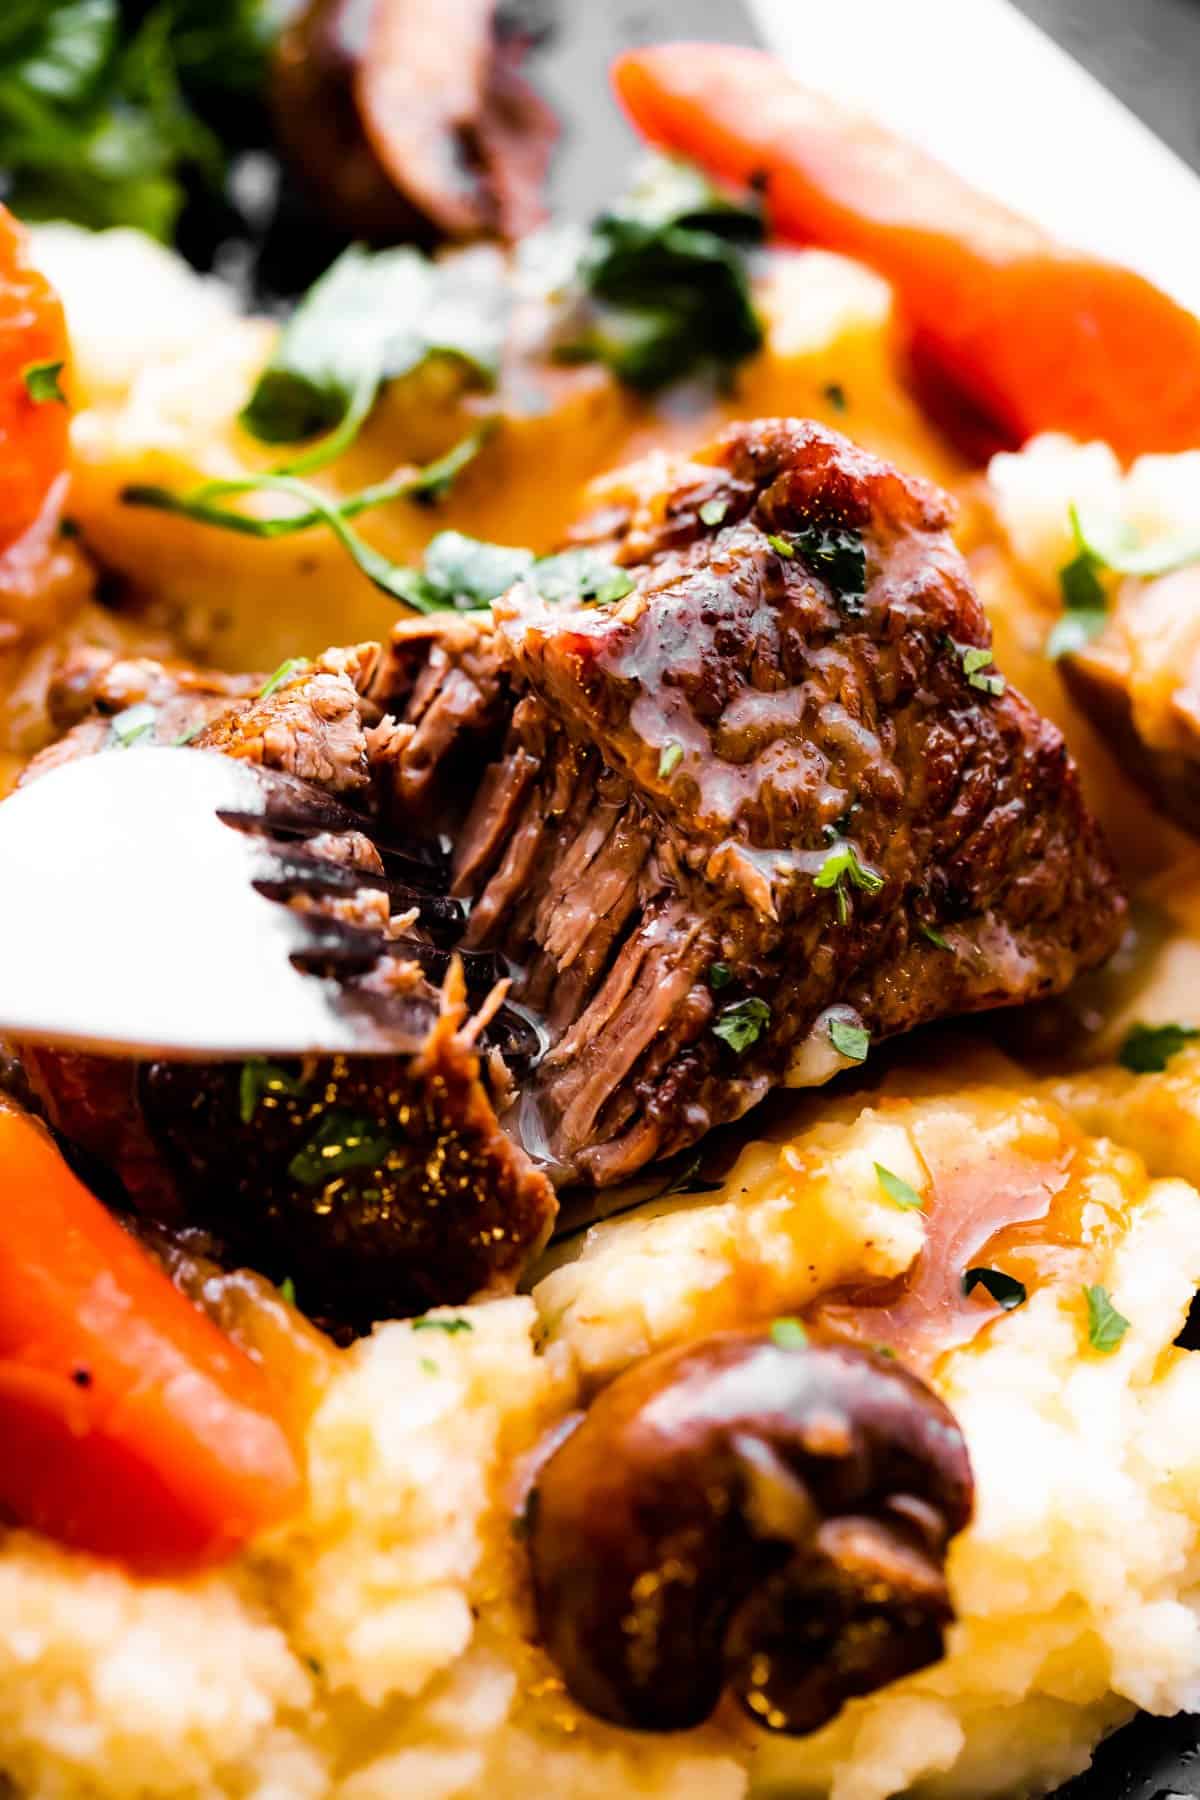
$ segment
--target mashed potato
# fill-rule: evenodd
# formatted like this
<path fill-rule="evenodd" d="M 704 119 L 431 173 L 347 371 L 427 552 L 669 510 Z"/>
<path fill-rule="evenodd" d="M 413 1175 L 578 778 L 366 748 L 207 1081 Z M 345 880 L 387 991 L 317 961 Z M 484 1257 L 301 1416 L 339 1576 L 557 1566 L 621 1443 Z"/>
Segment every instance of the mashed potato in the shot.
<path fill-rule="evenodd" d="M 1095 1737 L 1139 1705 L 1166 1712 L 1200 1703 L 1200 1360 L 1172 1346 L 1200 1279 L 1200 1194 L 1179 1179 L 1150 1180 L 1133 1152 L 1084 1136 L 1062 1107 L 995 1086 L 940 1097 L 884 1092 L 857 1118 L 827 1120 L 787 1143 L 749 1146 L 722 1192 L 673 1202 L 647 1217 L 600 1225 L 537 1284 L 534 1295 L 383 1326 L 342 1358 L 309 1429 L 310 1500 L 304 1518 L 227 1569 L 190 1582 L 142 1582 L 13 1533 L 0 1551 L 0 1765 L 28 1796 L 101 1800 L 451 1800 L 461 1797 L 694 1800 L 806 1795 L 881 1800 L 910 1785 L 933 1796 L 1006 1795 L 1054 1782 L 1084 1765 Z M 978 1517 L 953 1547 L 948 1572 L 959 1616 L 943 1663 L 852 1705 L 809 1740 L 767 1738 L 728 1712 L 704 1730 L 662 1740 L 604 1728 L 577 1711 L 533 1642 L 523 1549 L 512 1528 L 534 1444 L 606 1377 L 654 1346 L 723 1324 L 794 1310 L 856 1273 L 889 1274 L 913 1264 L 929 1226 L 926 1214 L 898 1209 L 879 1194 L 876 1161 L 928 1193 L 949 1176 L 987 1187 L 1020 1158 L 1069 1168 L 1078 1243 L 1035 1284 L 1014 1246 L 998 1259 L 1028 1275 L 1029 1302 L 938 1362 L 933 1381 L 965 1429 L 978 1479 Z M 1089 1349 L 1081 1283 L 1102 1281 L 1132 1326 L 1111 1355 Z"/>

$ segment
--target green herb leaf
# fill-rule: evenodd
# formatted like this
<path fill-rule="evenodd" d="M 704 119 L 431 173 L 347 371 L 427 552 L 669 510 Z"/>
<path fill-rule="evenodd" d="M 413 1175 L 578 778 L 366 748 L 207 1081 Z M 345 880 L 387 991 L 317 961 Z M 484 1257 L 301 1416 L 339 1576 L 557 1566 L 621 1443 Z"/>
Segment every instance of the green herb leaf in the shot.
<path fill-rule="evenodd" d="M 444 457 L 422 469 L 389 479 L 337 502 L 309 484 L 289 475 L 273 473 L 227 481 L 208 482 L 181 494 L 153 485 L 133 484 L 121 491 L 123 503 L 164 511 L 197 523 L 257 538 L 274 539 L 324 524 L 331 528 L 360 571 L 382 591 L 424 613 L 435 610 L 421 572 L 392 563 L 351 530 L 349 520 L 372 507 L 401 498 L 430 497 L 439 492 L 480 451 L 489 433 L 486 426 L 464 438 Z M 241 513 L 217 502 L 256 491 L 280 492 L 299 502 L 302 510 L 267 518 Z"/>
<path fill-rule="evenodd" d="M 541 597 L 550 603 L 570 603 L 610 605 L 634 591 L 635 583 L 628 571 L 612 564 L 601 553 L 589 548 L 578 548 L 540 558 L 535 562 L 531 578 Z"/>
<path fill-rule="evenodd" d="M 360 1167 L 372 1167 L 381 1163 L 392 1148 L 391 1139 L 383 1128 L 373 1122 L 334 1109 L 325 1115 L 312 1137 L 292 1158 L 288 1165 L 288 1171 L 292 1178 L 304 1186 L 322 1185 L 335 1176 Z"/>
<path fill-rule="evenodd" d="M 840 383 L 832 382 L 825 385 L 822 390 L 822 395 L 836 412 L 843 413 L 847 410 L 848 402 L 844 387 Z"/>
<path fill-rule="evenodd" d="M 279 1292 L 282 1299 L 288 1304 L 294 1307 L 296 1303 L 296 1292 L 293 1279 L 289 1275 L 279 1284 Z"/>
<path fill-rule="evenodd" d="M 1079 554 L 1090 558 L 1093 569 L 1103 568 L 1117 574 L 1148 579 L 1157 577 L 1200 561 L 1200 535 L 1182 535 L 1144 545 L 1124 522 L 1104 521 L 1090 514 L 1085 519 L 1077 506 L 1072 505 L 1070 512 L 1071 525 Z"/>
<path fill-rule="evenodd" d="M 733 971 L 729 964 L 721 961 L 716 961 L 709 965 L 708 975 L 709 983 L 712 989 L 719 990 L 729 985 L 733 979 Z"/>
<path fill-rule="evenodd" d="M 698 509 L 698 517 L 703 524 L 710 527 L 717 527 L 723 522 L 727 514 L 729 503 L 726 499 L 714 497 L 702 502 Z"/>
<path fill-rule="evenodd" d="M 987 1293 L 1006 1311 L 1013 1310 L 1025 1302 L 1028 1294 L 1024 1284 L 1002 1271 L 985 1267 L 972 1267 L 965 1272 L 962 1279 L 963 1293 L 968 1295 L 978 1286 L 983 1286 Z"/>
<path fill-rule="evenodd" d="M 116 747 L 129 748 L 154 732 L 158 710 L 148 702 L 141 702 L 127 708 L 112 717 L 110 724 L 111 737 Z"/>
<path fill-rule="evenodd" d="M 461 1317 L 437 1318 L 425 1316 L 412 1321 L 412 1331 L 438 1330 L 450 1335 L 473 1331 L 474 1327 L 472 1322 Z"/>
<path fill-rule="evenodd" d="M 874 893 L 881 891 L 885 885 L 884 878 L 860 861 L 856 847 L 846 840 L 828 852 L 817 874 L 813 876 L 813 887 L 824 890 L 835 888 L 844 878 L 863 891 Z"/>
<path fill-rule="evenodd" d="M 1068 510 L 1076 554 L 1059 569 L 1059 583 L 1065 613 L 1047 637 L 1045 652 L 1050 660 L 1077 653 L 1103 631 L 1107 620 L 1107 593 L 1099 573 L 1105 562 L 1086 540 L 1077 507 L 1073 503 Z"/>
<path fill-rule="evenodd" d="M 1156 1026 L 1137 1024 L 1132 1027 L 1122 1042 L 1117 1059 L 1122 1067 L 1138 1074 L 1163 1072 L 1170 1060 L 1189 1043 L 1200 1037 L 1200 1029 L 1175 1023 Z"/>
<path fill-rule="evenodd" d="M 1057 660 L 1063 656 L 1076 654 L 1102 632 L 1108 618 L 1105 610 L 1080 610 L 1066 613 L 1054 626 L 1046 640 L 1045 653 L 1050 660 Z"/>
<path fill-rule="evenodd" d="M 828 583 L 848 611 L 858 612 L 866 590 L 866 552 L 862 536 L 854 530 L 813 525 L 793 532 L 792 541 L 809 568 Z"/>
<path fill-rule="evenodd" d="M 353 440 L 373 406 L 382 381 L 409 374 L 431 355 L 454 356 L 478 384 L 491 385 L 497 372 L 504 318 L 495 301 L 495 283 L 485 286 L 477 319 L 463 305 L 445 306 L 446 282 L 462 283 L 457 271 L 449 275 L 415 250 L 404 248 L 373 252 L 356 245 L 347 249 L 303 298 L 283 330 L 271 357 L 240 417 L 245 429 L 270 444 L 295 443 L 326 432 L 321 442 L 280 471 L 291 474 L 310 472 L 339 456 Z M 484 314 L 491 320 L 491 333 L 482 324 Z"/>
<path fill-rule="evenodd" d="M 802 1322 L 794 1317 L 785 1317 L 774 1320 L 770 1328 L 771 1342 L 781 1349 L 794 1350 L 806 1348 L 808 1344 L 808 1334 Z"/>
<path fill-rule="evenodd" d="M 27 364 L 22 371 L 22 377 L 26 391 L 31 399 L 37 404 L 56 403 L 65 405 L 67 401 L 60 384 L 60 377 L 65 364 L 63 360 Z"/>
<path fill-rule="evenodd" d="M 662 748 L 658 766 L 658 778 L 667 781 L 681 761 L 684 753 L 682 745 L 675 741 L 670 741 Z"/>
<path fill-rule="evenodd" d="M 767 542 L 775 552 L 786 560 L 794 559 L 796 552 L 793 546 L 788 540 L 777 534 L 767 534 Z"/>
<path fill-rule="evenodd" d="M 870 1045 L 870 1034 L 868 1030 L 843 1018 L 835 1017 L 828 1021 L 828 1034 L 831 1042 L 838 1053 L 855 1062 L 866 1061 Z"/>
<path fill-rule="evenodd" d="M 439 1366 L 434 1359 L 427 1357 L 423 1357 L 419 1359 L 419 1365 L 424 1373 L 428 1376 L 437 1376 L 440 1372 Z"/>
<path fill-rule="evenodd" d="M 630 194 L 593 224 L 580 255 L 557 352 L 565 360 L 602 360 L 622 382 L 650 391 L 707 368 L 726 370 L 761 347 L 764 332 L 752 299 L 747 251 L 763 240 L 763 215 L 757 197 L 733 201 L 692 166 L 660 157 L 648 158 Z"/>
<path fill-rule="evenodd" d="M 302 1076 L 291 1074 L 277 1064 L 258 1058 L 252 1058 L 243 1063 L 239 1080 L 239 1116 L 243 1124 L 251 1124 L 264 1098 L 297 1097 L 305 1092 L 306 1083 Z"/>
<path fill-rule="evenodd" d="M 1115 1308 L 1108 1291 L 1102 1284 L 1084 1288 L 1088 1314 L 1088 1334 L 1091 1347 L 1103 1354 L 1109 1354 L 1116 1349 L 1130 1326 L 1130 1321 Z"/>
<path fill-rule="evenodd" d="M 998 673 L 986 673 L 993 661 L 993 652 L 989 648 L 966 646 L 956 646 L 960 653 L 963 671 L 969 685 L 981 691 L 997 696 L 1004 693 L 1006 685 L 1005 678 Z"/>
<path fill-rule="evenodd" d="M 202 720 L 172 740 L 171 747 L 185 747 L 193 742 L 206 728 L 206 721 Z"/>
<path fill-rule="evenodd" d="M 931 925 L 922 922 L 919 928 L 923 936 L 931 943 L 942 950 L 951 951 L 953 947 L 943 935 Z"/>
<path fill-rule="evenodd" d="M 523 548 L 491 543 L 454 531 L 442 531 L 431 540 L 424 553 L 423 575 L 440 606 L 471 607 L 486 605 L 503 593 L 533 568 L 535 560 L 532 552 Z"/>
<path fill-rule="evenodd" d="M 880 1187 L 888 1197 L 898 1206 L 905 1209 L 924 1210 L 924 1201 L 921 1195 L 906 1181 L 876 1161 L 874 1167 Z"/>
<path fill-rule="evenodd" d="M 740 1057 L 758 1040 L 769 1025 L 771 1014 L 770 1006 L 759 997 L 749 997 L 725 1006 L 712 1025 L 713 1034 L 723 1041 Z"/>
<path fill-rule="evenodd" d="M 291 678 L 295 671 L 305 666 L 305 658 L 290 657 L 281 662 L 260 689 L 257 697 L 260 701 L 267 699 Z"/>

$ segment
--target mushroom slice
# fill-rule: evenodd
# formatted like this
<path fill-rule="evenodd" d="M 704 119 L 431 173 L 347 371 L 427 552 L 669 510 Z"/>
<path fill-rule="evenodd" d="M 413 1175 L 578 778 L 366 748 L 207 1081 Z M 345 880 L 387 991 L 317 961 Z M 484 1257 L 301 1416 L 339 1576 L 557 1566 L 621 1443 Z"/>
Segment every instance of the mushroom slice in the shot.
<path fill-rule="evenodd" d="M 543 1639 L 574 1699 L 597 1716 L 632 1729 L 669 1732 L 701 1724 L 729 1689 L 762 1727 L 797 1735 L 815 1731 L 854 1698 L 938 1660 L 953 1611 L 943 1570 L 948 1543 L 972 1516 L 973 1482 L 964 1437 L 944 1404 L 911 1372 L 870 1352 L 834 1345 L 793 1347 L 789 1334 L 730 1332 L 652 1356 L 615 1380 L 545 1463 L 531 1497 L 529 1542 L 536 1606 Z"/>
<path fill-rule="evenodd" d="M 514 240 L 545 217 L 540 194 L 557 128 L 553 114 L 518 72 L 524 44 L 497 33 L 494 0 L 443 0 L 435 30 L 419 0 L 311 0 L 279 42 L 272 87 L 277 127 L 287 149 L 344 229 L 378 240 L 431 234 L 463 239 L 491 232 Z"/>

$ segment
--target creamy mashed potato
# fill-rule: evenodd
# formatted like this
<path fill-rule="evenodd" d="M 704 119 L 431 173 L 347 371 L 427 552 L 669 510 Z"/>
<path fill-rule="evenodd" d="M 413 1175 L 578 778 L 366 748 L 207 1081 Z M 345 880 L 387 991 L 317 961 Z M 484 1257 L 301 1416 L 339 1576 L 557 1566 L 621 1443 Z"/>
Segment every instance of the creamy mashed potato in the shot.
<path fill-rule="evenodd" d="M 532 1296 L 385 1326 L 341 1357 L 308 1433 L 311 1494 L 304 1517 L 229 1568 L 189 1582 L 144 1582 L 14 1533 L 0 1551 L 0 1763 L 29 1795 L 120 1800 L 254 1795 L 257 1800 L 451 1800 L 457 1796 L 734 1800 L 782 1794 L 880 1800 L 910 1785 L 929 1795 L 1011 1794 L 1080 1769 L 1096 1736 L 1139 1704 L 1164 1712 L 1200 1702 L 1200 1360 L 1172 1346 L 1200 1278 L 1200 1194 L 1180 1180 L 1150 1180 L 1136 1155 L 1084 1136 L 1060 1107 L 994 1086 L 938 1098 L 884 1094 L 860 1118 L 820 1124 L 788 1144 L 750 1146 L 722 1192 L 593 1230 L 577 1257 L 543 1276 Z M 1070 1179 L 1055 1205 L 1084 1222 L 1058 1260 L 1015 1240 L 988 1253 L 1029 1280 L 1030 1301 L 938 1361 L 932 1380 L 965 1429 L 978 1481 L 977 1519 L 952 1548 L 948 1575 L 959 1616 L 943 1663 L 858 1702 L 813 1738 L 791 1740 L 757 1734 L 731 1708 L 702 1731 L 658 1739 L 602 1727 L 575 1709 L 532 1641 L 524 1550 L 514 1529 L 535 1443 L 580 1405 L 594 1379 L 677 1337 L 807 1304 L 854 1269 L 853 1240 L 874 1246 L 877 1273 L 912 1264 L 938 1217 L 895 1208 L 878 1193 L 877 1160 L 932 1196 L 941 1182 L 982 1195 L 1005 1169 L 1063 1167 Z M 1103 1281 L 1132 1326 L 1112 1355 L 1089 1350 L 1082 1283 Z M 829 1258 L 817 1271 L 787 1248 L 804 1216 Z M 659 1304 L 648 1304 L 647 1259 L 659 1254 L 673 1266 Z M 730 1231 L 730 1207 L 749 1206 L 746 1234 Z M 781 1245 L 764 1274 L 773 1216 Z"/>
<path fill-rule="evenodd" d="M 1200 1276 L 1200 1049 L 1181 1052 L 1161 1075 L 1136 1076 L 1106 1065 L 1038 1082 L 997 1055 L 982 1078 L 947 1034 L 930 1040 L 926 1070 L 862 1095 L 804 1100 L 771 1139 L 746 1146 L 719 1193 L 669 1198 L 564 1240 L 536 1273 L 530 1296 L 383 1326 L 337 1359 L 308 1431 L 309 1500 L 303 1517 L 226 1568 L 189 1582 L 143 1581 L 14 1531 L 0 1540 L 0 1769 L 32 1800 L 529 1800 L 651 1800 L 881 1800 L 900 1792 L 967 1798 L 1037 1791 L 1082 1768 L 1098 1736 L 1140 1705 L 1162 1713 L 1200 1705 L 1200 1361 L 1174 1345 Z M 1061 1172 L 1053 1231 L 1038 1221 L 969 1247 L 1027 1282 L 1029 1302 L 929 1362 L 926 1373 L 964 1427 L 978 1480 L 978 1513 L 948 1561 L 957 1618 L 944 1662 L 862 1700 L 810 1739 L 767 1738 L 729 1707 L 706 1729 L 664 1739 L 607 1729 L 576 1709 L 535 1642 L 519 1516 L 537 1444 L 647 1350 L 836 1301 L 841 1289 L 896 1279 L 937 1262 L 939 1191 L 983 1202 L 1007 1170 Z M 386 629 L 395 615 L 322 530 L 261 544 L 123 505 L 125 484 L 240 476 L 271 461 L 236 419 L 275 332 L 135 233 L 38 232 L 38 254 L 65 296 L 74 342 L 74 483 L 70 505 L 88 542 L 144 603 L 146 621 L 221 662 L 252 667 Z M 1199 1017 L 1200 861 L 1128 783 L 1045 659 L 1073 498 L 1117 511 L 1148 534 L 1198 512 L 1200 456 L 1144 459 L 1124 478 L 1107 449 L 1043 439 L 967 487 L 962 536 L 996 630 L 998 666 L 1067 730 L 1088 787 L 1155 924 L 1110 980 L 1107 1047 L 1129 1019 Z M 364 520 L 364 533 L 393 559 L 411 559 L 441 526 L 546 548 L 582 509 L 591 478 L 658 443 L 685 445 L 711 432 L 713 411 L 662 422 L 595 370 L 570 370 L 532 407 L 505 376 L 500 431 L 439 511 L 398 504 Z M 771 325 L 768 350 L 741 371 L 721 416 L 796 412 L 825 419 L 906 467 L 954 486 L 962 474 L 896 382 L 890 296 L 881 281 L 839 258 L 809 252 L 779 259 L 762 298 Z M 335 493 L 447 447 L 481 407 L 441 369 L 394 386 L 355 451 L 324 478 Z M 1089 1347 L 1083 1287 L 1103 1283 L 1131 1327 L 1111 1355 Z M 898 1208 L 879 1187 L 877 1163 L 917 1190 L 927 1211 Z M 77 578 L 69 598 L 85 635 L 108 630 Z"/>

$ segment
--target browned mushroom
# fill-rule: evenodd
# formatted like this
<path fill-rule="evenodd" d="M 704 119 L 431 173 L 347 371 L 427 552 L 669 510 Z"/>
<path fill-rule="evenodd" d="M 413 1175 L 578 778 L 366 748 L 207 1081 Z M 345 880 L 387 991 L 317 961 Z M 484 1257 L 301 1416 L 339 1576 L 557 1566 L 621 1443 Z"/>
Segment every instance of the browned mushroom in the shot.
<path fill-rule="evenodd" d="M 459 239 L 490 233 L 516 239 L 544 218 L 541 191 L 557 128 L 553 114 L 519 72 L 524 43 L 497 34 L 495 0 L 442 0 L 434 29 L 420 0 L 310 0 L 279 41 L 274 63 L 272 98 L 277 131 L 286 150 L 344 231 L 376 241 L 443 236 Z"/>
<path fill-rule="evenodd" d="M 807 1347 L 795 1328 L 796 1348 L 785 1333 L 733 1332 L 652 1356 L 613 1382 L 543 1466 L 531 1497 L 529 1544 L 541 1634 L 574 1699 L 604 1720 L 643 1730 L 678 1730 L 702 1723 L 728 1687 L 765 1728 L 800 1735 L 819 1729 L 847 1702 L 938 1660 L 953 1613 L 943 1570 L 947 1544 L 971 1516 L 973 1485 L 967 1450 L 951 1413 L 923 1383 L 895 1362 L 846 1346 Z"/>

